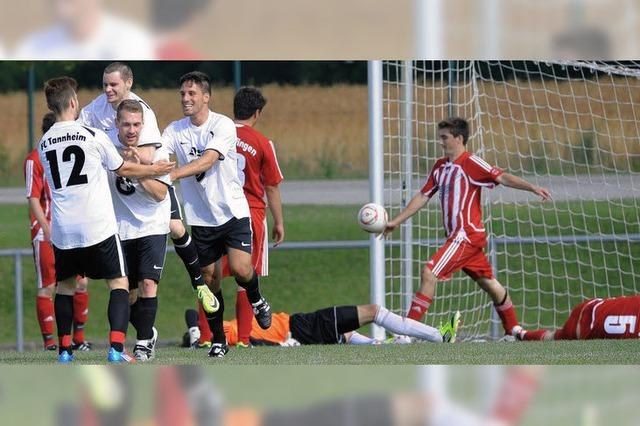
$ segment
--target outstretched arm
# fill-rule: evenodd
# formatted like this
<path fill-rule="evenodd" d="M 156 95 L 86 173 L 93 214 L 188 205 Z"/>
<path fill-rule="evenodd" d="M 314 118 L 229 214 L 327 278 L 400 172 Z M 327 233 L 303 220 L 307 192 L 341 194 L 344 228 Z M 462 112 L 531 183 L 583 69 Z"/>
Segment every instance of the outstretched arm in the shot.
<path fill-rule="evenodd" d="M 182 178 L 196 175 L 205 172 L 211 168 L 220 157 L 220 153 L 218 151 L 211 149 L 207 149 L 199 158 L 173 170 L 170 175 L 171 180 L 174 181 Z"/>
<path fill-rule="evenodd" d="M 388 222 L 383 233 L 385 236 L 393 232 L 395 228 L 412 216 L 422 208 L 429 200 L 429 196 L 419 191 L 410 201 L 406 208 L 402 211 L 394 218 Z"/>
<path fill-rule="evenodd" d="M 497 182 L 506 186 L 521 190 L 529 191 L 540 196 L 544 202 L 545 201 L 551 199 L 550 193 L 547 189 L 540 187 L 534 185 L 521 178 L 506 172 L 497 177 L 496 180 Z"/>
<path fill-rule="evenodd" d="M 128 161 L 123 161 L 123 163 L 120 167 L 114 171 L 118 176 L 134 178 L 138 178 L 160 176 L 167 174 L 173 169 L 175 163 L 164 160 L 162 160 L 150 165 L 139 164 Z"/>

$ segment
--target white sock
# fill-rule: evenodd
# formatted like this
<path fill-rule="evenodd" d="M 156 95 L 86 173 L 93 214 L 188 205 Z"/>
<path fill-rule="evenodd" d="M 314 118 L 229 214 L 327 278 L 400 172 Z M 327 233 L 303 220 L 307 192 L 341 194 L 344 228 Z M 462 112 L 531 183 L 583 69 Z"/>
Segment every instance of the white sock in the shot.
<path fill-rule="evenodd" d="M 402 317 L 390 311 L 383 307 L 380 307 L 374 318 L 374 323 L 384 328 L 388 331 L 395 334 L 405 335 L 416 338 L 433 342 L 442 342 L 442 336 L 437 329 L 414 320 Z"/>
<path fill-rule="evenodd" d="M 189 331 L 190 344 L 192 345 L 200 339 L 201 335 L 201 333 L 198 327 L 196 326 L 197 327 L 193 327 L 189 328 L 188 333 Z"/>
<path fill-rule="evenodd" d="M 359 333 L 355 331 L 353 331 L 349 340 L 347 343 L 349 344 L 360 345 L 369 345 L 379 343 L 376 339 L 368 337 Z"/>

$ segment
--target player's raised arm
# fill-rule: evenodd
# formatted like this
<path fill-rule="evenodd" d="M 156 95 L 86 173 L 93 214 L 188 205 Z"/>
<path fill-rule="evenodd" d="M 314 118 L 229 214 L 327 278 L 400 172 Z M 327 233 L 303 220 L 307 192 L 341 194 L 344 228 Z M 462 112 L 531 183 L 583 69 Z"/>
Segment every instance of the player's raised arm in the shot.
<path fill-rule="evenodd" d="M 505 172 L 496 178 L 496 182 L 497 182 L 508 187 L 511 187 L 516 189 L 528 191 L 538 195 L 545 201 L 551 199 L 550 192 L 545 188 L 540 187 L 536 186 L 517 176 Z"/>
<path fill-rule="evenodd" d="M 388 222 L 383 233 L 385 236 L 393 232 L 395 228 L 412 216 L 422 208 L 429 200 L 430 196 L 420 191 L 412 198 L 406 208 L 401 211 L 397 216 Z"/>

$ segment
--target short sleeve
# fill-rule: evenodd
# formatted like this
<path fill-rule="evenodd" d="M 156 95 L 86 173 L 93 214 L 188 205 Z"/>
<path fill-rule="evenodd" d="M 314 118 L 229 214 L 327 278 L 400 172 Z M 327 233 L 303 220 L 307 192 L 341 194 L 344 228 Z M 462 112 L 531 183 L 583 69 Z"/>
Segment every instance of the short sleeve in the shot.
<path fill-rule="evenodd" d="M 264 185 L 269 186 L 274 186 L 279 184 L 284 179 L 280 169 L 277 159 L 274 145 L 272 141 L 267 140 L 264 146 L 262 169 L 261 173 L 263 178 Z"/>
<path fill-rule="evenodd" d="M 175 139 L 173 129 L 171 125 L 166 128 L 162 134 L 161 139 L 162 147 L 158 150 L 163 150 L 167 156 L 175 154 Z"/>
<path fill-rule="evenodd" d="M 493 187 L 499 184 L 496 180 L 498 176 L 504 173 L 502 169 L 492 166 L 480 157 L 476 155 L 471 155 L 465 163 L 464 169 L 471 181 L 473 183 L 479 186 Z"/>
<path fill-rule="evenodd" d="M 430 198 L 438 191 L 438 186 L 436 177 L 437 171 L 441 163 L 437 162 L 432 169 L 428 177 L 426 182 L 422 188 L 420 192 Z"/>
<path fill-rule="evenodd" d="M 209 130 L 208 141 L 204 149 L 207 150 L 214 150 L 220 153 L 220 160 L 224 160 L 228 152 L 232 149 L 236 149 L 235 147 L 237 138 L 237 134 L 235 125 L 231 119 L 224 117 L 216 128 L 215 131 Z"/>
<path fill-rule="evenodd" d="M 25 162 L 25 170 L 26 198 L 40 198 L 43 190 L 44 185 L 43 170 L 40 163 L 33 160 L 29 158 Z"/>
<path fill-rule="evenodd" d="M 109 171 L 114 171 L 120 168 L 124 162 L 123 158 L 120 155 L 110 139 L 104 132 L 97 130 L 95 137 L 96 145 L 100 153 L 102 163 Z"/>
<path fill-rule="evenodd" d="M 82 125 L 91 127 L 95 127 L 94 123 L 92 122 L 91 115 L 92 117 L 91 110 L 91 105 L 93 104 L 90 104 L 83 108 L 82 109 L 76 121 L 77 123 Z"/>

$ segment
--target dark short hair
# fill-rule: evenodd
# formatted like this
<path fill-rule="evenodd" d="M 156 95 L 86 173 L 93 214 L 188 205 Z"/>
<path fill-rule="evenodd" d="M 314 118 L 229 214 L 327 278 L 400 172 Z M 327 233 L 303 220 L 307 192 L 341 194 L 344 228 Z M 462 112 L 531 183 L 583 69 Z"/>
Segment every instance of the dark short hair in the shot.
<path fill-rule="evenodd" d="M 199 86 L 203 92 L 211 94 L 211 86 L 210 79 L 208 75 L 202 72 L 198 71 L 193 71 L 183 75 L 180 79 L 180 87 L 186 82 L 191 82 Z"/>
<path fill-rule="evenodd" d="M 122 101 L 118 106 L 117 111 L 117 116 L 116 114 L 117 119 L 120 119 L 122 112 L 136 113 L 140 113 L 144 122 L 144 113 L 143 108 L 140 102 L 136 100 L 127 99 Z"/>
<path fill-rule="evenodd" d="M 133 79 L 133 73 L 131 69 L 127 64 L 120 62 L 113 62 L 106 67 L 103 74 L 110 74 L 115 72 L 119 72 L 122 79 L 125 81 L 129 79 Z"/>
<path fill-rule="evenodd" d="M 463 118 L 459 117 L 451 117 L 438 123 L 438 130 L 447 129 L 455 137 L 462 136 L 463 140 L 463 145 L 466 145 L 469 135 L 469 125 L 468 121 Z"/>
<path fill-rule="evenodd" d="M 44 90 L 48 108 L 58 116 L 70 106 L 70 101 L 76 96 L 77 84 L 76 80 L 67 76 L 63 76 L 47 80 L 44 84 Z"/>
<path fill-rule="evenodd" d="M 52 126 L 56 121 L 56 118 L 54 113 L 52 112 L 48 112 L 43 116 L 41 126 L 42 134 L 46 133 Z"/>
<path fill-rule="evenodd" d="M 259 89 L 251 86 L 246 86 L 239 89 L 234 98 L 234 119 L 245 120 L 251 117 L 256 111 L 260 111 L 263 109 L 267 102 Z"/>

